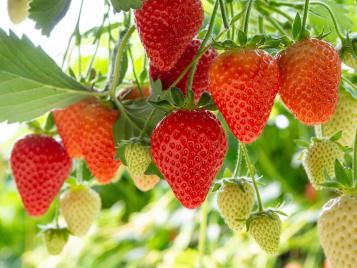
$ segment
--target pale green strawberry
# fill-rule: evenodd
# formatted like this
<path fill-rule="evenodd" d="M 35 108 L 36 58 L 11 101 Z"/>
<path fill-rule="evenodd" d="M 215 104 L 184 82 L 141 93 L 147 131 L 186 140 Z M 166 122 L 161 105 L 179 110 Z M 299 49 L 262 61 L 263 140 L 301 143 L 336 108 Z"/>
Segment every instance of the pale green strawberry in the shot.
<path fill-rule="evenodd" d="M 255 199 L 254 190 L 253 186 L 246 179 L 240 178 L 242 179 L 223 179 L 220 189 L 217 193 L 217 204 L 221 215 L 225 222 L 229 227 L 231 229 L 235 231 L 239 231 L 243 229 L 245 225 L 244 219 L 245 220 L 248 218 L 253 208 Z"/>
<path fill-rule="evenodd" d="M 160 180 L 160 179 L 161 178 L 156 175 L 142 175 L 141 177 L 137 177 L 133 178 L 135 184 L 138 189 L 145 192 L 146 191 L 148 191 L 154 188 Z"/>
<path fill-rule="evenodd" d="M 327 202 L 324 206 L 318 221 L 318 230 L 320 241 L 331 267 L 336 268 L 355 268 L 357 264 L 357 196 L 347 195 L 343 195 Z"/>
<path fill-rule="evenodd" d="M 354 99 L 349 93 L 344 90 L 340 90 L 339 99 L 335 113 L 330 121 L 322 125 L 323 134 L 325 137 L 329 137 L 342 130 L 342 135 L 338 142 L 345 146 L 353 147 L 353 143 L 355 134 L 357 127 L 357 99 Z M 320 128 L 315 127 L 315 129 L 317 136 L 322 136 L 320 132 Z"/>
<path fill-rule="evenodd" d="M 48 228 L 43 231 L 43 235 L 46 246 L 49 254 L 52 255 L 59 255 L 62 251 L 67 242 L 69 234 L 68 229 L 66 228 Z"/>
<path fill-rule="evenodd" d="M 321 189 L 321 186 L 319 185 L 325 181 L 325 170 L 329 176 L 333 178 L 334 172 L 334 167 L 336 159 L 342 161 L 344 154 L 342 150 L 339 145 L 332 141 L 328 139 L 323 138 L 314 140 L 304 153 L 303 160 L 303 165 L 309 179 L 311 183 L 315 189 Z"/>
<path fill-rule="evenodd" d="M 143 145 L 139 143 L 131 143 L 133 144 L 128 144 L 125 148 L 125 158 L 127 165 L 128 171 L 130 175 L 133 179 L 142 177 L 145 173 L 146 170 L 150 164 L 152 160 L 150 150 L 151 149 L 147 146 Z"/>
<path fill-rule="evenodd" d="M 282 225 L 281 221 L 279 217 L 276 213 L 271 211 L 262 212 L 252 215 L 249 219 L 247 223 L 249 233 L 251 234 L 261 248 L 267 253 L 271 255 L 277 255 L 279 251 L 280 238 Z"/>
<path fill-rule="evenodd" d="M 88 187 L 83 185 L 74 185 L 71 189 L 67 191 L 61 196 L 60 203 L 61 211 L 71 233 L 76 236 L 82 236 L 86 234 L 99 213 L 101 208 L 101 201 L 99 195 L 95 191 Z"/>

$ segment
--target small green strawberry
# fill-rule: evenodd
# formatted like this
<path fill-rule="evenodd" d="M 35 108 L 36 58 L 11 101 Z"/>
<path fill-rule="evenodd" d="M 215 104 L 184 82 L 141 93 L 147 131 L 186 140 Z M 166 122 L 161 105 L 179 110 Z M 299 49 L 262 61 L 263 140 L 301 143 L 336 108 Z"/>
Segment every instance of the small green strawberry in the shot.
<path fill-rule="evenodd" d="M 69 232 L 67 228 L 59 228 L 51 227 L 43 230 L 43 237 L 49 254 L 52 255 L 59 255 L 62 251 L 67 242 L 69 234 Z"/>
<path fill-rule="evenodd" d="M 125 153 L 125 158 L 127 165 L 128 171 L 130 175 L 134 180 L 143 176 L 144 175 L 146 170 L 150 164 L 152 160 L 150 151 L 150 147 L 144 145 L 139 143 L 131 143 L 131 144 L 126 145 L 124 155 Z"/>
<path fill-rule="evenodd" d="M 267 253 L 271 255 L 277 255 L 279 251 L 280 238 L 282 225 L 281 221 L 279 217 L 276 212 L 269 210 L 270 211 L 258 212 L 251 215 L 247 222 L 247 229 L 256 241 L 261 248 Z"/>
<path fill-rule="evenodd" d="M 314 139 L 313 141 L 304 153 L 303 158 L 303 165 L 309 179 L 311 183 L 315 189 L 321 189 L 320 184 L 324 182 L 325 178 L 325 171 L 330 176 L 332 176 L 334 171 L 334 165 L 336 159 L 340 160 L 343 159 L 344 153 L 338 144 L 330 139 L 325 138 L 321 139 Z"/>
<path fill-rule="evenodd" d="M 144 192 L 148 191 L 154 188 L 160 180 L 160 179 L 161 178 L 156 175 L 142 175 L 141 177 L 137 177 L 133 178 L 135 184 L 138 189 Z"/>
<path fill-rule="evenodd" d="M 339 99 L 335 113 L 330 121 L 322 125 L 323 134 L 325 137 L 329 137 L 342 130 L 342 135 L 338 142 L 345 146 L 352 147 L 354 139 L 355 132 L 357 127 L 357 99 L 353 98 L 350 93 L 349 93 L 344 90 L 340 90 Z M 315 127 L 315 131 L 318 136 L 322 136 L 322 134 L 319 127 Z"/>
<path fill-rule="evenodd" d="M 99 195 L 95 191 L 88 187 L 83 185 L 75 185 L 69 190 L 64 193 L 61 197 L 60 203 L 61 211 L 68 226 L 69 231 L 75 236 L 82 236 L 86 234 L 100 211 L 101 207 L 101 200 Z"/>
<path fill-rule="evenodd" d="M 217 204 L 221 215 L 231 230 L 235 231 L 239 231 L 243 229 L 245 225 L 244 221 L 248 218 L 253 208 L 255 201 L 255 195 L 253 185 L 244 178 L 236 179 L 223 179 L 219 190 L 217 193 Z"/>

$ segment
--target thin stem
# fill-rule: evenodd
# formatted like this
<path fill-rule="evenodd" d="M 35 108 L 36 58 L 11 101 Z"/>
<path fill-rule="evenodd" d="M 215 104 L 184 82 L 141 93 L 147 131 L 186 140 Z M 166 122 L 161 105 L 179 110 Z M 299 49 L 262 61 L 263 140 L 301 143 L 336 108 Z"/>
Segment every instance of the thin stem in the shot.
<path fill-rule="evenodd" d="M 310 5 L 318 5 L 322 6 L 327 9 L 327 10 L 329 13 L 334 25 L 336 33 L 341 40 L 345 39 L 344 35 L 341 32 L 335 16 L 331 8 L 326 4 L 322 2 L 318 1 L 313 1 L 315 2 L 311 2 Z"/>
<path fill-rule="evenodd" d="M 198 258 L 198 267 L 204 267 L 203 263 L 203 259 L 205 252 L 206 239 L 207 225 L 208 205 L 208 199 L 207 201 L 206 199 L 201 208 L 201 215 L 199 239 L 198 250 L 199 255 Z"/>
<path fill-rule="evenodd" d="M 221 13 L 222 18 L 224 27 L 226 29 L 230 28 L 229 27 L 229 25 L 226 13 L 225 6 L 223 0 L 219 0 L 219 2 Z"/>
<path fill-rule="evenodd" d="M 293 21 L 293 19 L 290 15 L 278 8 L 277 8 L 274 6 L 269 5 L 262 1 L 259 1 L 258 4 L 260 6 L 262 6 L 284 17 L 289 21 Z"/>
<path fill-rule="evenodd" d="M 54 220 L 55 223 L 57 228 L 59 228 L 59 215 L 60 205 L 59 196 L 57 196 L 55 205 L 55 209 Z"/>
<path fill-rule="evenodd" d="M 254 170 L 254 168 L 251 162 L 250 161 L 247 149 L 245 144 L 241 144 L 243 153 L 245 158 L 248 170 L 249 176 L 251 177 L 256 194 L 258 203 L 258 206 L 259 212 L 263 211 L 263 207 L 260 194 L 259 191 L 255 177 Z"/>
<path fill-rule="evenodd" d="M 207 32 L 202 42 L 198 51 L 198 55 L 203 51 L 212 33 L 214 25 L 215 18 L 216 16 L 219 3 L 219 0 L 216 0 L 212 13 Z M 191 71 L 188 80 L 187 90 L 187 94 L 190 104 L 193 104 L 194 100 L 194 95 L 192 90 L 192 86 L 195 73 L 199 59 L 199 58 L 193 60 L 193 63 Z M 228 30 L 228 28 L 225 29 Z"/>
<path fill-rule="evenodd" d="M 316 130 L 315 133 L 317 138 L 322 138 L 323 136 L 323 128 L 321 124 L 315 126 Z"/>
<path fill-rule="evenodd" d="M 234 17 L 234 11 L 233 2 L 229 3 L 230 16 L 232 20 Z M 233 22 L 230 32 L 231 32 L 231 39 L 234 40 L 235 36 L 235 26 Z"/>
<path fill-rule="evenodd" d="M 169 88 L 171 88 L 177 85 L 186 74 L 192 67 L 195 63 L 195 62 L 199 60 L 204 53 L 211 47 L 214 42 L 215 42 L 223 35 L 227 32 L 227 29 L 225 29 L 216 36 L 211 43 L 204 48 L 201 52 L 197 53 L 197 54 L 189 65 L 187 66 L 170 86 Z"/>
<path fill-rule="evenodd" d="M 77 160 L 76 163 L 76 171 L 77 179 L 77 183 L 80 184 L 83 182 L 83 167 L 82 160 Z"/>
<path fill-rule="evenodd" d="M 128 115 L 127 111 L 124 106 L 118 99 L 119 98 L 114 98 L 111 100 L 113 100 L 116 106 L 117 106 L 121 113 L 121 116 L 124 116 L 131 125 L 139 131 L 143 130 L 132 120 L 132 118 Z"/>
<path fill-rule="evenodd" d="M 273 19 L 273 18 L 269 16 L 265 16 L 265 19 L 277 30 L 278 30 L 279 33 L 283 35 L 287 35 L 287 32 L 280 26 L 278 22 Z"/>
<path fill-rule="evenodd" d="M 135 26 L 131 26 L 125 34 L 123 38 L 122 39 L 115 57 L 113 72 L 113 76 L 111 84 L 110 93 L 110 94 L 114 101 L 116 98 L 116 87 L 118 86 L 119 82 L 122 64 L 122 60 L 125 52 L 125 49 L 132 34 L 135 30 Z"/>
<path fill-rule="evenodd" d="M 144 97 L 144 95 L 140 84 L 136 73 L 134 62 L 133 58 L 132 53 L 131 47 L 130 46 L 128 50 L 129 52 L 129 56 L 131 60 L 133 70 L 133 74 L 135 81 L 136 84 L 139 90 L 141 97 Z"/>
<path fill-rule="evenodd" d="M 251 11 L 252 5 L 254 0 L 248 0 L 247 8 L 244 21 L 243 28 L 244 26 L 243 31 L 244 33 L 248 34 L 249 19 Z"/>
<path fill-rule="evenodd" d="M 258 18 L 258 29 L 260 34 L 263 34 L 264 32 L 264 21 L 263 16 L 259 15 Z"/>
<path fill-rule="evenodd" d="M 305 30 L 306 29 L 306 25 L 308 16 L 309 6 L 310 0 L 305 0 L 304 10 L 303 14 L 302 25 L 302 29 L 300 34 L 300 38 L 301 36 Z"/>
<path fill-rule="evenodd" d="M 242 153 L 242 147 L 241 143 L 238 142 L 237 153 L 236 165 L 233 173 L 233 178 L 235 178 L 239 176 L 242 163 L 243 158 Z"/>

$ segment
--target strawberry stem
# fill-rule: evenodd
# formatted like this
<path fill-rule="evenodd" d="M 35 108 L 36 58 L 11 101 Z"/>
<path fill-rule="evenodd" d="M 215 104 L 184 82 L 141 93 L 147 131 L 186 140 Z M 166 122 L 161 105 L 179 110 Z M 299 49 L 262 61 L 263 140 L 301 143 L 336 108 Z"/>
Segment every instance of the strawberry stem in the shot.
<path fill-rule="evenodd" d="M 244 21 L 243 28 L 244 26 L 243 31 L 244 33 L 248 34 L 249 19 L 252 6 L 253 2 L 253 0 L 249 0 L 247 4 L 247 8 Z"/>
<path fill-rule="evenodd" d="M 133 59 L 131 47 L 129 47 L 128 50 L 130 59 L 132 64 L 133 74 L 135 81 L 136 84 L 139 90 L 141 97 L 144 97 L 144 95 L 140 84 L 138 78 L 135 68 L 134 60 Z"/>
<path fill-rule="evenodd" d="M 219 3 L 222 17 L 224 28 L 227 29 L 229 28 L 229 24 L 227 19 L 225 7 L 223 1 L 224 0 L 219 0 Z"/>
<path fill-rule="evenodd" d="M 148 126 L 148 124 L 156 111 L 157 108 L 154 107 L 151 111 L 145 122 L 142 130 L 139 136 L 139 139 L 142 138 L 146 131 Z"/>
<path fill-rule="evenodd" d="M 245 144 L 242 143 L 241 145 L 242 149 L 246 162 L 249 175 L 251 177 L 256 194 L 258 203 L 258 208 L 259 212 L 263 211 L 263 207 L 260 194 L 255 177 L 253 164 L 251 163 L 249 158 L 248 151 Z"/>
<path fill-rule="evenodd" d="M 216 0 L 212 13 L 208 28 L 204 38 L 200 46 L 197 54 L 200 55 L 200 53 L 204 50 L 207 43 L 212 33 L 214 25 L 215 18 L 217 13 L 219 2 L 221 0 Z M 193 81 L 197 66 L 199 59 L 193 59 L 193 63 L 191 71 L 189 75 L 187 87 L 187 94 L 189 102 L 189 106 L 190 105 L 194 106 L 194 94 L 192 89 Z M 228 30 L 228 28 L 225 29 Z"/>
<path fill-rule="evenodd" d="M 83 169 L 82 160 L 77 160 L 76 163 L 76 173 L 77 183 L 80 184 L 83 182 Z"/>
<path fill-rule="evenodd" d="M 303 16 L 301 32 L 300 33 L 300 38 L 302 37 L 306 28 L 306 26 L 308 15 L 310 0 L 305 0 Z"/>
<path fill-rule="evenodd" d="M 206 237 L 207 224 L 208 204 L 208 200 L 206 199 L 201 208 L 201 215 L 199 239 L 198 249 L 199 253 L 198 260 L 198 267 L 204 267 L 202 260 L 203 260 L 204 255 L 205 251 Z"/>
<path fill-rule="evenodd" d="M 233 173 L 232 177 L 235 178 L 239 176 L 242 162 L 243 159 L 242 154 L 242 144 L 238 142 L 237 153 L 236 165 Z"/>

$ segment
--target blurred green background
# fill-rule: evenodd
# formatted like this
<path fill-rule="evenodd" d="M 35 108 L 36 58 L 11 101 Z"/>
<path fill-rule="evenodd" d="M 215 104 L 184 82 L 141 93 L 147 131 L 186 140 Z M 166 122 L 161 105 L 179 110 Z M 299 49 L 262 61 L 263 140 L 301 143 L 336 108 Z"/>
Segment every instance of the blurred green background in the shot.
<path fill-rule="evenodd" d="M 200 209 L 190 210 L 183 208 L 174 197 L 165 181 L 161 181 L 155 189 L 146 193 L 138 191 L 125 171 L 118 182 L 105 186 L 94 185 L 94 189 L 100 194 L 104 208 L 88 235 L 83 238 L 71 237 L 62 254 L 55 257 L 49 256 L 42 240 L 37 225 L 51 222 L 54 215 L 54 206 L 44 218 L 34 219 L 25 214 L 7 163 L 11 148 L 16 140 L 30 131 L 25 125 L 0 123 L 0 267 L 69 267 L 94 267 L 98 268 L 129 267 L 190 268 L 200 262 L 207 268 L 225 267 L 308 268 L 324 267 L 325 260 L 317 237 L 316 222 L 320 208 L 330 195 L 328 193 L 318 194 L 312 189 L 301 165 L 299 148 L 295 143 L 296 139 L 309 140 L 313 133 L 312 129 L 299 124 L 285 109 L 278 99 L 263 134 L 259 140 L 248 147 L 252 159 L 262 177 L 260 186 L 263 199 L 266 205 L 273 207 L 283 202 L 281 209 L 289 216 L 283 218 L 283 229 L 280 255 L 276 257 L 267 256 L 246 233 L 233 233 L 224 223 L 218 213 L 214 194 L 210 192 L 206 206 Z M 110 19 L 89 28 L 82 25 L 79 41 L 70 44 L 64 67 L 79 79 L 85 77 L 86 70 L 92 67 L 103 78 L 96 81 L 99 88 L 105 80 L 109 67 L 108 60 L 117 38 L 122 31 L 123 15 L 113 14 L 109 7 L 108 1 L 101 1 Z M 148 81 L 143 50 L 136 33 L 131 41 L 131 57 L 128 53 L 128 66 L 124 81 L 127 85 L 133 83 L 135 71 L 144 81 Z M 338 1 L 325 1 L 333 8 L 342 29 L 356 32 L 357 22 L 355 11 L 355 0 L 340 0 Z M 325 38 L 336 46 L 337 38 L 327 12 L 323 8 L 312 6 L 308 23 L 315 34 L 331 29 L 331 34 Z M 227 167 L 233 169 L 235 163 L 237 143 L 228 130 L 229 136 L 229 149 L 223 169 Z M 291 31 L 291 20 L 275 11 L 266 7 L 270 17 L 279 22 L 288 35 Z M 252 34 L 258 32 L 258 11 L 253 9 L 250 30 Z M 212 8 L 212 1 L 203 1 L 206 14 L 205 26 Z M 244 1 L 238 1 L 232 5 L 237 14 L 243 10 Z M 265 32 L 277 33 L 269 22 L 264 20 Z M 278 7 L 294 18 L 296 10 L 286 7 Z M 217 18 L 214 32 L 221 30 L 221 20 Z M 92 7 L 90 1 L 83 1 L 88 10 Z M 202 209 L 207 209 L 207 217 L 201 217 Z M 92 19 L 83 13 L 84 21 Z M 217 179 L 222 179 L 223 171 L 218 174 Z M 2 9 L 0 17 L 7 13 Z M 63 50 L 57 58 L 61 58 L 64 54 Z M 58 24 L 58 30 L 65 26 Z M 76 50 L 79 44 L 83 50 Z M 293 3 L 297 1 L 284 1 Z M 345 71 L 351 73 L 351 69 Z"/>

